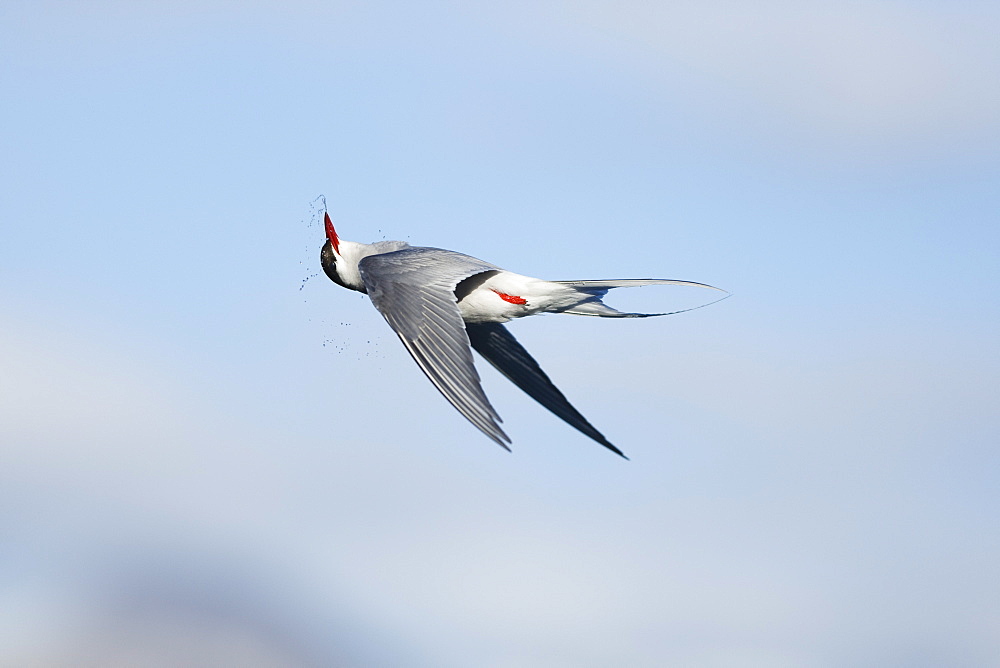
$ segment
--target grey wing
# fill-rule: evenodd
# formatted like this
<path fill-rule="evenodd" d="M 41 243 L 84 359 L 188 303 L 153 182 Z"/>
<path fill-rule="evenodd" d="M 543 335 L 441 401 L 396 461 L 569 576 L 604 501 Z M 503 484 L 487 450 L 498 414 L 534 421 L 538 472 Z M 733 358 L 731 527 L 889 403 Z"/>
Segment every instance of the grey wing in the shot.
<path fill-rule="evenodd" d="M 572 426 L 591 438 L 624 458 L 628 459 L 617 447 L 612 444 L 576 410 L 542 370 L 538 364 L 501 323 L 485 323 L 481 324 L 468 324 L 466 328 L 472 347 L 511 381 L 546 408 Z"/>
<path fill-rule="evenodd" d="M 458 308 L 455 288 L 461 280 L 479 273 L 498 270 L 495 266 L 466 255 L 438 249 L 415 247 L 393 252 L 365 257 L 359 264 L 360 273 L 372 302 L 385 318 L 421 369 L 451 404 L 474 425 L 490 438 L 506 449 L 510 439 L 498 425 L 502 421 L 483 391 L 473 360 L 468 336 Z"/>

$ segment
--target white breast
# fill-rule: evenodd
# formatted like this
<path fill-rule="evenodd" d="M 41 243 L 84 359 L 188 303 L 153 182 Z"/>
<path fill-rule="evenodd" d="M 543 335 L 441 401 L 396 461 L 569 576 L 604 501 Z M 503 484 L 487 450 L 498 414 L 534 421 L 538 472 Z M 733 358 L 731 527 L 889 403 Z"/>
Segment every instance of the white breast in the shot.
<path fill-rule="evenodd" d="M 472 323 L 491 322 L 506 322 L 512 319 L 549 311 L 562 310 L 580 302 L 582 297 L 579 292 L 571 287 L 505 271 L 500 271 L 488 278 L 457 302 L 464 321 Z"/>

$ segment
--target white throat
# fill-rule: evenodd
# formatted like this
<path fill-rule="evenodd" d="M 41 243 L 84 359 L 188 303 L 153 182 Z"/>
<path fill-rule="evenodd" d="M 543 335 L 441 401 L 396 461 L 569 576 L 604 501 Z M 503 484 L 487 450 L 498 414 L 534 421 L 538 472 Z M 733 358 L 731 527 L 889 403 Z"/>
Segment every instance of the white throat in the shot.
<path fill-rule="evenodd" d="M 336 266 L 338 274 L 347 287 L 363 292 L 367 292 L 360 274 L 359 265 L 360 261 L 367 256 L 392 252 L 409 247 L 408 242 L 396 241 L 382 241 L 369 244 L 340 240 L 338 251 L 336 252 L 337 260 Z"/>

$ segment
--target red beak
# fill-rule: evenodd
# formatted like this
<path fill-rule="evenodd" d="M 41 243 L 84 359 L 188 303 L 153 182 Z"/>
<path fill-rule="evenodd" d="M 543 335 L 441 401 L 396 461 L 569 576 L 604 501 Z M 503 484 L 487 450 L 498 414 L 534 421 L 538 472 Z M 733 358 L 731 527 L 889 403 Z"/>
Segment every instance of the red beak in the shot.
<path fill-rule="evenodd" d="M 339 253 L 339 239 L 336 233 L 328 212 L 324 213 L 324 219 L 326 234 L 327 238 L 331 244 L 335 252 Z"/>

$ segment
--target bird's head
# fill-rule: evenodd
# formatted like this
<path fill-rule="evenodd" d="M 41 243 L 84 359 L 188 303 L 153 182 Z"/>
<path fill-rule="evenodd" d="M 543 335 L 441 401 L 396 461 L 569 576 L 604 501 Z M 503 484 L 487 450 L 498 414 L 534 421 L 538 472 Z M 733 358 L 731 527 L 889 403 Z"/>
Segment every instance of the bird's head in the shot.
<path fill-rule="evenodd" d="M 349 289 L 367 293 L 367 289 L 362 278 L 359 265 L 364 258 L 373 255 L 393 252 L 410 247 L 408 243 L 401 241 L 380 241 L 369 244 L 360 243 L 339 239 L 328 212 L 324 216 L 326 239 L 320 254 L 321 265 L 324 272 L 335 283 Z"/>
<path fill-rule="evenodd" d="M 351 288 L 345 282 L 343 278 L 338 271 L 338 260 L 342 260 L 340 253 L 340 242 L 328 212 L 324 216 L 324 221 L 327 239 L 322 248 L 320 253 L 321 265 L 324 272 L 331 280 L 345 288 Z"/>

